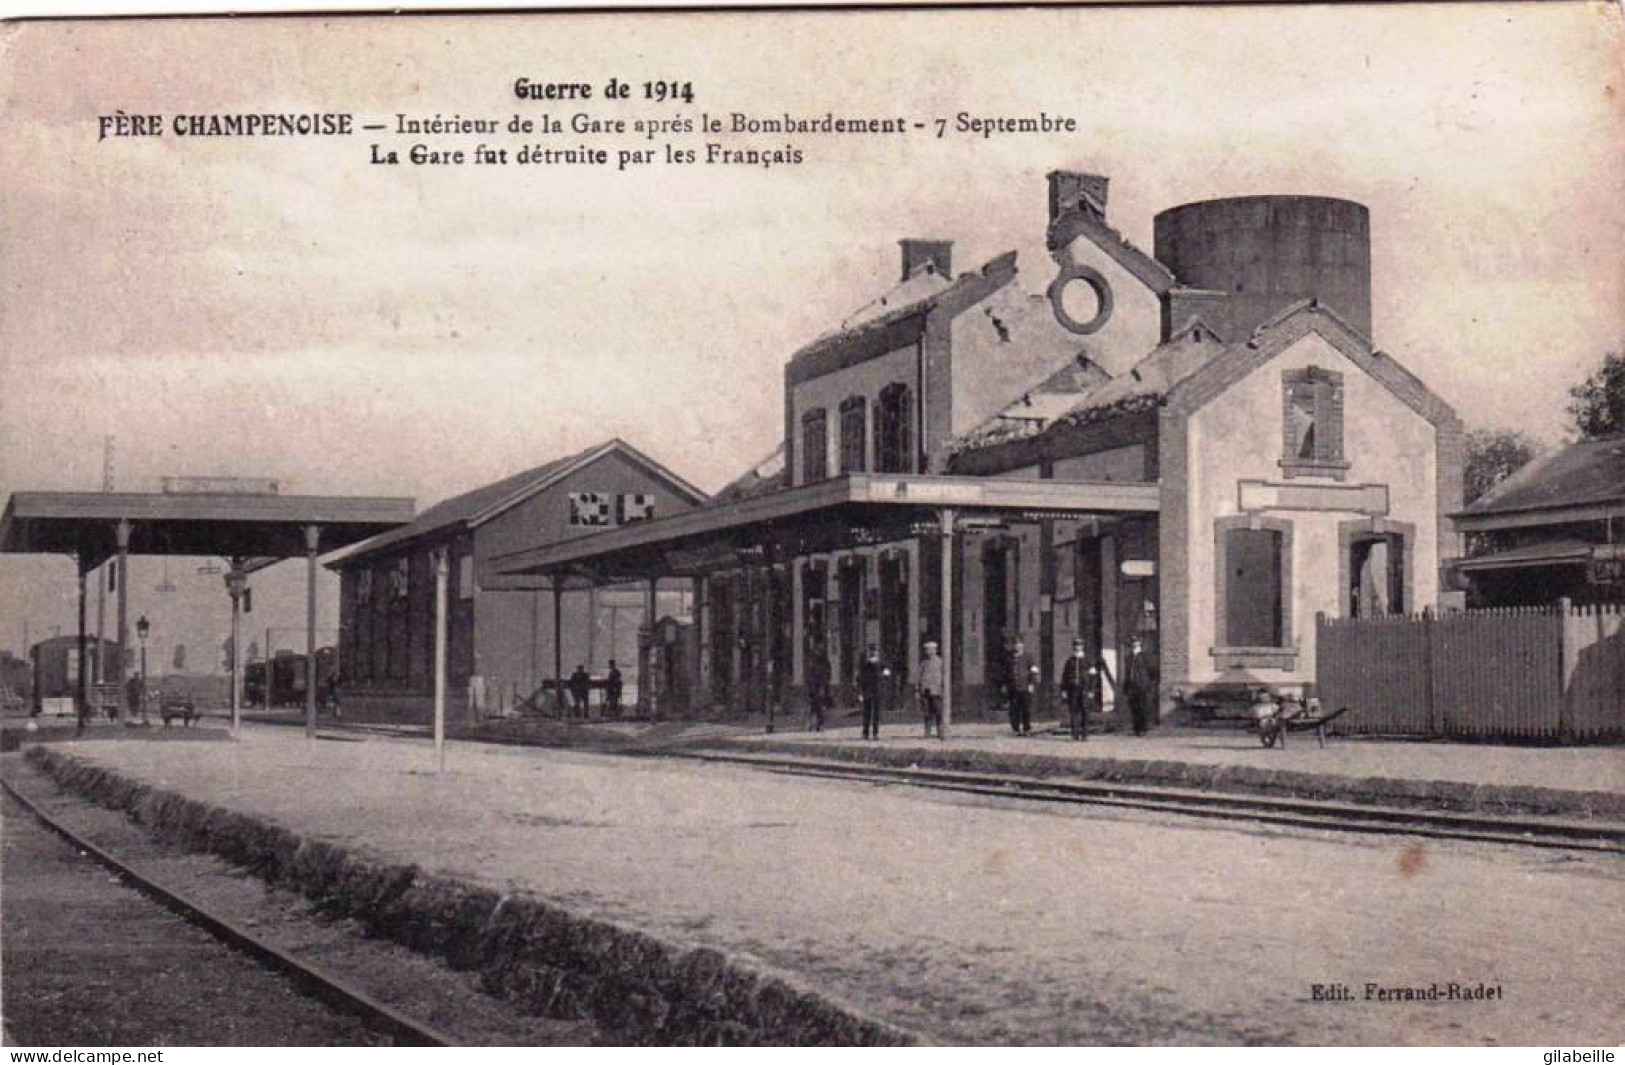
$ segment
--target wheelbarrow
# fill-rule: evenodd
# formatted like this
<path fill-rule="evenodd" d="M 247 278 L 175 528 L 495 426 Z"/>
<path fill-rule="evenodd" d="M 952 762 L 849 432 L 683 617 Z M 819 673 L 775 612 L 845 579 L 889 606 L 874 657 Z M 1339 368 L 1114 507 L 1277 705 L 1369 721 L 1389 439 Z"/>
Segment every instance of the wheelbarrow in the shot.
<path fill-rule="evenodd" d="M 1274 748 L 1278 742 L 1284 750 L 1289 732 L 1314 731 L 1320 748 L 1325 746 L 1328 725 L 1348 711 L 1346 707 L 1325 714 L 1317 698 L 1302 700 L 1279 700 L 1265 690 L 1259 696 L 1252 709 L 1260 741 L 1265 748 Z"/>

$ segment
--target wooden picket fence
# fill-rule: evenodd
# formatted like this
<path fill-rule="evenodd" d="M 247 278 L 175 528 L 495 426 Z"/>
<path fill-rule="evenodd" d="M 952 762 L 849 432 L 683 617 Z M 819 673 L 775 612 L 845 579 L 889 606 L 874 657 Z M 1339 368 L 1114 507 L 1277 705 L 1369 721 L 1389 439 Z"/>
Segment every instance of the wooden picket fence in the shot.
<path fill-rule="evenodd" d="M 1572 606 L 1565 601 L 1557 606 L 1366 618 L 1317 618 L 1317 689 L 1326 709 L 1349 708 L 1334 728 L 1339 733 L 1556 742 L 1595 742 L 1625 738 L 1625 605 Z"/>

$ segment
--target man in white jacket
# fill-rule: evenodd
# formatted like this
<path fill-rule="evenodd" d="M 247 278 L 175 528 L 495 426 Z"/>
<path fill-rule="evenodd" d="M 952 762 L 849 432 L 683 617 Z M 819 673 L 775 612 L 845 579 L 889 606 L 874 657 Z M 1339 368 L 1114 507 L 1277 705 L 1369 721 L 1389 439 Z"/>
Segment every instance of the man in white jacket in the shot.
<path fill-rule="evenodd" d="M 920 662 L 917 692 L 923 719 L 925 736 L 929 737 L 935 732 L 938 738 L 942 738 L 941 719 L 942 694 L 945 681 L 943 661 L 938 652 L 938 644 L 934 641 L 927 641 L 924 645 L 924 656 Z"/>

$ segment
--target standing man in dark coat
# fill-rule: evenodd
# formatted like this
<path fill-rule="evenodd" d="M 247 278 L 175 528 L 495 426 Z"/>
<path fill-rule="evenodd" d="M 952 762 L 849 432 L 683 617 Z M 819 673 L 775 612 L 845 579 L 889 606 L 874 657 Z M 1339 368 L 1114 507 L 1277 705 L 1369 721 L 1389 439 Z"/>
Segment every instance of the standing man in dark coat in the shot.
<path fill-rule="evenodd" d="M 614 659 L 609 659 L 606 677 L 605 695 L 606 701 L 606 714 L 613 719 L 619 719 L 621 711 L 621 702 L 623 691 L 623 678 Z"/>
<path fill-rule="evenodd" d="M 821 732 L 823 728 L 825 711 L 829 701 L 830 671 L 827 648 L 822 641 L 816 641 L 810 649 L 805 663 L 806 689 L 808 704 L 808 727 L 810 731 Z"/>
<path fill-rule="evenodd" d="M 882 665 L 877 646 L 871 645 L 864 660 L 860 663 L 858 681 L 863 717 L 863 739 L 879 739 L 880 720 L 882 709 L 882 695 L 885 680 L 889 677 L 889 670 Z"/>
<path fill-rule="evenodd" d="M 1087 714 L 1092 698 L 1093 683 L 1090 676 L 1093 662 L 1085 653 L 1085 640 L 1076 637 L 1072 642 L 1072 650 L 1063 668 L 1060 685 L 1067 709 L 1071 739 L 1077 741 L 1087 740 Z"/>
<path fill-rule="evenodd" d="M 575 713 L 584 719 L 588 717 L 588 709 L 590 694 L 590 678 L 583 665 L 579 663 L 571 675 L 568 682 Z"/>
<path fill-rule="evenodd" d="M 1011 646 L 1007 679 L 1007 694 L 1009 702 L 1010 722 L 1013 733 L 1017 735 L 1029 735 L 1031 731 L 1031 701 L 1038 682 L 1039 669 L 1032 656 L 1026 651 L 1023 640 L 1017 638 Z"/>
<path fill-rule="evenodd" d="M 131 718 L 138 716 L 146 717 L 146 693 L 139 674 L 133 674 L 126 680 L 126 700 L 128 704 L 128 712 Z"/>
<path fill-rule="evenodd" d="M 1132 640 L 1127 662 L 1123 666 L 1123 690 L 1129 704 L 1134 735 L 1144 736 L 1155 724 L 1155 703 L 1158 691 L 1157 665 L 1152 655 L 1144 648 L 1142 638 L 1136 635 Z"/>
<path fill-rule="evenodd" d="M 1073 640 L 1073 652 L 1065 664 L 1061 683 L 1068 702 L 1069 715 L 1076 714 L 1072 724 L 1073 739 L 1087 740 L 1087 716 L 1090 711 L 1100 713 L 1104 711 L 1104 680 L 1116 688 L 1117 682 L 1103 656 L 1099 654 L 1089 655 L 1085 649 L 1085 640 L 1078 638 Z"/>

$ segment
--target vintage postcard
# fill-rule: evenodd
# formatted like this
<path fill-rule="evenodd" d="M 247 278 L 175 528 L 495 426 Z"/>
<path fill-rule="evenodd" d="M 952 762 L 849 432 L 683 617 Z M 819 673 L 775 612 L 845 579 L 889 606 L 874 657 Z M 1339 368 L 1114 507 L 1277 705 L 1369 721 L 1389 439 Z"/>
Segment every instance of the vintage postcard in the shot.
<path fill-rule="evenodd" d="M 1625 116 L 1617 3 L 608 10 L 13 20 L 0 24 L 0 688 L 4 1042 L 27 1047 L 790 1045 L 1541 1046 L 1546 1064 L 1611 1061 L 1620 1034 L 1625 871 Z"/>

